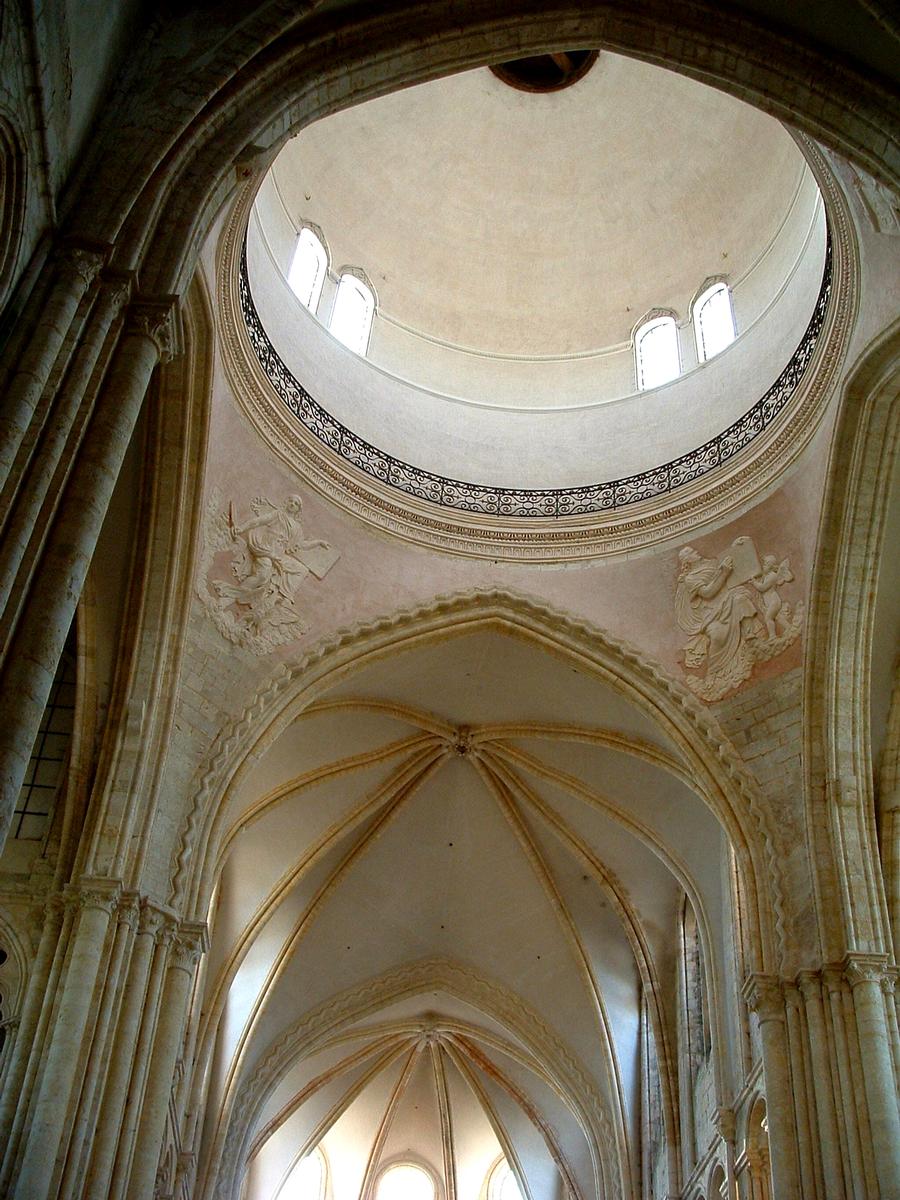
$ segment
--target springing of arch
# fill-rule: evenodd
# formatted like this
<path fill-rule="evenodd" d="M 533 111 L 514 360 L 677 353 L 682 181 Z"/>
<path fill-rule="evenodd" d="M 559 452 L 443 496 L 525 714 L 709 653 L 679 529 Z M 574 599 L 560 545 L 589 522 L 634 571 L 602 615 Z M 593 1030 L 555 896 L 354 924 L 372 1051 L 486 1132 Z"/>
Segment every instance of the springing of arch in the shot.
<path fill-rule="evenodd" d="M 322 238 L 310 225 L 304 225 L 299 232 L 288 274 L 288 283 L 295 294 L 308 310 L 315 313 L 320 300 L 328 266 L 328 254 Z"/>
<path fill-rule="evenodd" d="M 365 279 L 357 272 L 345 269 L 340 275 L 329 325 L 330 332 L 345 346 L 359 355 L 365 355 L 368 346 L 376 304 L 374 291 Z"/>
<path fill-rule="evenodd" d="M 731 292 L 724 280 L 717 280 L 704 286 L 692 305 L 692 317 L 697 348 L 698 360 L 702 363 L 708 361 L 730 345 L 735 340 L 736 332 Z"/>
<path fill-rule="evenodd" d="M 641 391 L 661 386 L 677 378 L 681 372 L 677 325 L 673 313 L 658 311 L 650 314 L 636 327 L 633 338 L 638 387 Z"/>

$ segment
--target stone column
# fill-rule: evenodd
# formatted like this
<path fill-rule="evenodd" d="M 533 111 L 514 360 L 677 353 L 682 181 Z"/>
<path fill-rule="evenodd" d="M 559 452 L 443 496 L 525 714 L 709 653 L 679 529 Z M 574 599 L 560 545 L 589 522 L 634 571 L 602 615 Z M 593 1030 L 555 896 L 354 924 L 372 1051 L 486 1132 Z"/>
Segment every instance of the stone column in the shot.
<path fill-rule="evenodd" d="M 716 1111 L 715 1121 L 717 1129 L 725 1147 L 727 1195 L 729 1200 L 738 1200 L 737 1183 L 735 1165 L 735 1152 L 736 1120 L 734 1111 L 726 1107 L 719 1107 Z"/>
<path fill-rule="evenodd" d="M 837 1071 L 838 1093 L 838 1112 L 841 1117 L 841 1128 L 848 1161 L 847 1194 L 861 1200 L 865 1200 L 866 1190 L 866 1177 L 860 1140 L 858 1121 L 849 1052 L 844 1021 L 843 998 L 843 983 L 840 970 L 832 967 L 822 969 L 822 978 L 827 991 L 831 1027 Z"/>
<path fill-rule="evenodd" d="M 21 485 L 0 545 L 0 613 L 4 610 L 60 461 L 111 327 L 130 293 L 130 280 L 115 278 L 103 281 L 98 298 L 90 315 L 88 328 L 84 334 L 60 389 L 38 449 Z"/>
<path fill-rule="evenodd" d="M 28 1129 L 20 1171 L 10 1194 L 18 1200 L 31 1200 L 50 1195 L 67 1146 L 66 1128 L 71 1118 L 71 1109 L 82 1062 L 81 1050 L 90 1021 L 94 992 L 112 912 L 116 904 L 118 885 L 105 880 L 85 881 L 73 896 L 79 912 L 60 1000 L 46 1056 L 38 1094 Z"/>
<path fill-rule="evenodd" d="M 55 281 L 39 322 L 24 351 L 17 369 L 12 377 L 0 410 L 0 488 L 5 486 L 17 454 L 82 299 L 102 266 L 106 256 L 105 251 L 80 247 L 69 247 L 62 252 L 59 259 Z"/>
<path fill-rule="evenodd" d="M 807 971 L 800 974 L 798 982 L 805 1008 L 815 1105 L 815 1131 L 819 1149 L 825 1200 L 842 1200 L 846 1193 L 841 1151 L 841 1143 L 834 1101 L 834 1073 L 828 1044 L 823 1007 L 821 981 L 815 972 Z"/>
<path fill-rule="evenodd" d="M 207 948 L 206 925 L 185 925 L 180 928 L 173 944 L 165 986 L 134 1156 L 132 1162 L 126 1200 L 151 1200 L 162 1144 L 176 1064 L 181 1049 L 193 981 L 200 956 Z"/>
<path fill-rule="evenodd" d="M 139 1029 L 121 1122 L 121 1126 L 107 1194 L 103 1200 L 120 1200 L 127 1190 L 136 1135 L 144 1098 L 158 1020 L 170 949 L 175 933 L 174 922 L 171 917 L 164 917 L 155 929 L 152 961 L 145 998 L 139 1012 Z"/>
<path fill-rule="evenodd" d="M 134 1067 L 142 1015 L 148 994 L 153 953 L 163 921 L 162 914 L 146 905 L 142 907 L 127 973 L 106 1082 L 99 1112 L 85 1184 L 84 1200 L 105 1200 L 110 1194 L 111 1174 L 123 1122 L 129 1085 Z"/>
<path fill-rule="evenodd" d="M 4 844 L 15 799 L 19 791 L 52 682 L 108 506 L 152 373 L 159 360 L 172 355 L 176 337 L 175 299 L 134 304 L 108 372 L 83 445 L 63 493 L 62 500 L 15 633 L 14 650 L 0 676 L 0 709 L 7 715 L 0 728 L 0 794 L 4 799 L 4 810 L 0 812 L 0 850 Z"/>
<path fill-rule="evenodd" d="M 749 1007 L 757 1016 L 761 1038 L 773 1190 L 778 1200 L 802 1200 L 799 1172 L 785 1008 L 781 981 L 774 977 L 756 974 L 749 977 L 743 991 Z"/>
<path fill-rule="evenodd" d="M 846 957 L 844 972 L 852 990 L 875 1165 L 882 1200 L 900 1196 L 900 1115 L 890 1033 L 887 1026 L 881 982 L 886 962 L 879 956 L 853 954 Z"/>
<path fill-rule="evenodd" d="M 104 981 L 99 1013 L 92 1040 L 78 1106 L 77 1116 L 69 1144 L 59 1193 L 61 1197 L 81 1196 L 84 1171 L 96 1133 L 96 1098 L 110 1060 L 110 1045 L 123 991 L 122 977 L 138 924 L 139 906 L 137 893 L 126 893 L 120 899 L 116 915 L 117 923 L 109 965 Z"/>
<path fill-rule="evenodd" d="M 802 1194 L 806 1196 L 814 1196 L 820 1193 L 811 1141 L 810 1098 L 806 1084 L 806 1039 L 802 1021 L 800 992 L 796 984 L 788 983 L 783 986 L 787 1021 L 787 1031 L 794 1109 L 797 1131 L 797 1142 Z"/>

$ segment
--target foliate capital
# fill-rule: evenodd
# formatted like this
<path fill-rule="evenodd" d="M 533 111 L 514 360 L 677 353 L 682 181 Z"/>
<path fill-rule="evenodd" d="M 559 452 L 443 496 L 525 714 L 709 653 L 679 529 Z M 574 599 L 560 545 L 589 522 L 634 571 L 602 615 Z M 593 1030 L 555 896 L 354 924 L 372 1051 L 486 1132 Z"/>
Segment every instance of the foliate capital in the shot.
<path fill-rule="evenodd" d="M 99 248 L 75 245 L 70 244 L 63 247 L 58 254 L 58 268 L 63 278 L 79 283 L 86 289 L 100 272 L 107 258 L 107 251 Z"/>
<path fill-rule="evenodd" d="M 119 880 L 85 877 L 74 887 L 67 891 L 66 900 L 68 904 L 80 911 L 93 909 L 111 915 L 117 907 L 121 894 L 121 884 Z"/>
<path fill-rule="evenodd" d="M 850 986 L 854 990 L 860 985 L 866 983 L 880 985 L 887 971 L 887 961 L 885 956 L 850 953 L 845 957 L 843 965 L 843 974 Z"/>
<path fill-rule="evenodd" d="M 184 922 L 177 930 L 173 942 L 169 960 L 171 966 L 193 973 L 203 953 L 207 951 L 209 945 L 207 927 L 205 923 Z"/>
<path fill-rule="evenodd" d="M 741 991 L 749 1010 L 757 1014 L 761 1021 L 784 1017 L 784 997 L 782 981 L 778 977 L 759 973 L 749 975 Z"/>
<path fill-rule="evenodd" d="M 169 362 L 181 352 L 180 298 L 176 296 L 166 296 L 154 299 L 138 297 L 129 307 L 126 325 L 126 332 L 134 335 L 143 336 L 152 341 L 162 362 Z"/>

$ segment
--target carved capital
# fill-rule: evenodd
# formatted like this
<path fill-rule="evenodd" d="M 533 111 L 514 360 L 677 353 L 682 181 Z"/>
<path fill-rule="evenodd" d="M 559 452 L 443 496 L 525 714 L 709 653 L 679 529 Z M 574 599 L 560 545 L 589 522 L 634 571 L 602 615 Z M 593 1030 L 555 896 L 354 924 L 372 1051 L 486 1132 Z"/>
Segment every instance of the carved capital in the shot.
<path fill-rule="evenodd" d="M 782 981 L 775 976 L 758 973 L 748 976 L 741 992 L 751 1012 L 756 1013 L 760 1021 L 784 1018 L 784 996 Z"/>
<path fill-rule="evenodd" d="M 177 931 L 173 941 L 169 959 L 170 965 L 177 969 L 181 969 L 193 974 L 201 957 L 208 949 L 208 936 L 206 923 L 184 923 Z"/>
<path fill-rule="evenodd" d="M 137 931 L 140 919 L 141 911 L 139 894 L 134 892 L 123 892 L 119 898 L 117 909 L 117 917 L 120 924 L 127 925 L 133 934 Z"/>
<path fill-rule="evenodd" d="M 167 362 L 181 353 L 180 299 L 176 296 L 167 296 L 159 299 L 136 299 L 130 306 L 127 317 L 126 332 L 130 334 L 145 337 L 152 341 L 162 362 Z"/>
<path fill-rule="evenodd" d="M 104 272 L 102 280 L 102 295 L 111 310 L 113 319 L 123 310 L 131 298 L 134 286 L 133 274 L 121 272 Z"/>
<path fill-rule="evenodd" d="M 885 956 L 877 955 L 848 954 L 843 963 L 843 975 L 854 991 L 861 984 L 874 984 L 881 987 L 881 981 L 885 975 L 887 964 Z"/>
<path fill-rule="evenodd" d="M 721 1138 L 728 1143 L 733 1143 L 736 1135 L 736 1118 L 733 1109 L 724 1106 L 717 1108 L 715 1115 L 715 1124 Z"/>
<path fill-rule="evenodd" d="M 60 275 L 68 282 L 79 283 L 85 290 L 98 275 L 106 260 L 107 252 L 98 248 L 69 245 L 59 251 L 58 262 Z"/>
<path fill-rule="evenodd" d="M 117 880 L 98 878 L 85 878 L 67 892 L 66 903 L 78 911 L 95 910 L 111 915 L 117 907 L 121 894 L 121 883 Z"/>

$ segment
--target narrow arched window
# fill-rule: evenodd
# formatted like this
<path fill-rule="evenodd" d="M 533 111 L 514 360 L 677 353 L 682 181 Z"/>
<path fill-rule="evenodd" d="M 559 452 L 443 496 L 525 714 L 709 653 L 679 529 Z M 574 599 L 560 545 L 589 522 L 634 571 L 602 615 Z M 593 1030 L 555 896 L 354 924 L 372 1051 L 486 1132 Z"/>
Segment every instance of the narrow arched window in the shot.
<path fill-rule="evenodd" d="M 676 322 L 672 316 L 660 315 L 646 320 L 636 331 L 634 340 L 638 385 L 641 391 L 662 385 L 678 377 L 680 373 L 680 363 Z"/>
<path fill-rule="evenodd" d="M 327 1165 L 322 1151 L 318 1147 L 297 1161 L 279 1193 L 278 1200 L 324 1200 L 326 1192 L 327 1178 Z"/>
<path fill-rule="evenodd" d="M 735 326 L 730 291 L 726 284 L 720 281 L 703 290 L 693 305 L 693 321 L 699 362 L 706 362 L 733 342 L 735 338 Z"/>
<path fill-rule="evenodd" d="M 521 1191 L 515 1176 L 505 1158 L 501 1158 L 492 1168 L 489 1175 L 487 1190 L 487 1200 L 523 1200 Z"/>
<path fill-rule="evenodd" d="M 413 1163 L 403 1162 L 388 1167 L 379 1178 L 376 1190 L 376 1200 L 435 1200 L 436 1189 L 431 1175 L 421 1167 Z"/>
<path fill-rule="evenodd" d="M 368 346 L 375 306 L 374 294 L 364 281 L 349 271 L 341 274 L 329 326 L 331 333 L 346 346 L 357 354 L 364 355 Z"/>
<path fill-rule="evenodd" d="M 327 268 L 327 253 L 324 246 L 313 230 L 305 226 L 298 236 L 288 276 L 288 283 L 301 302 L 311 311 L 315 312 L 320 298 Z"/>

